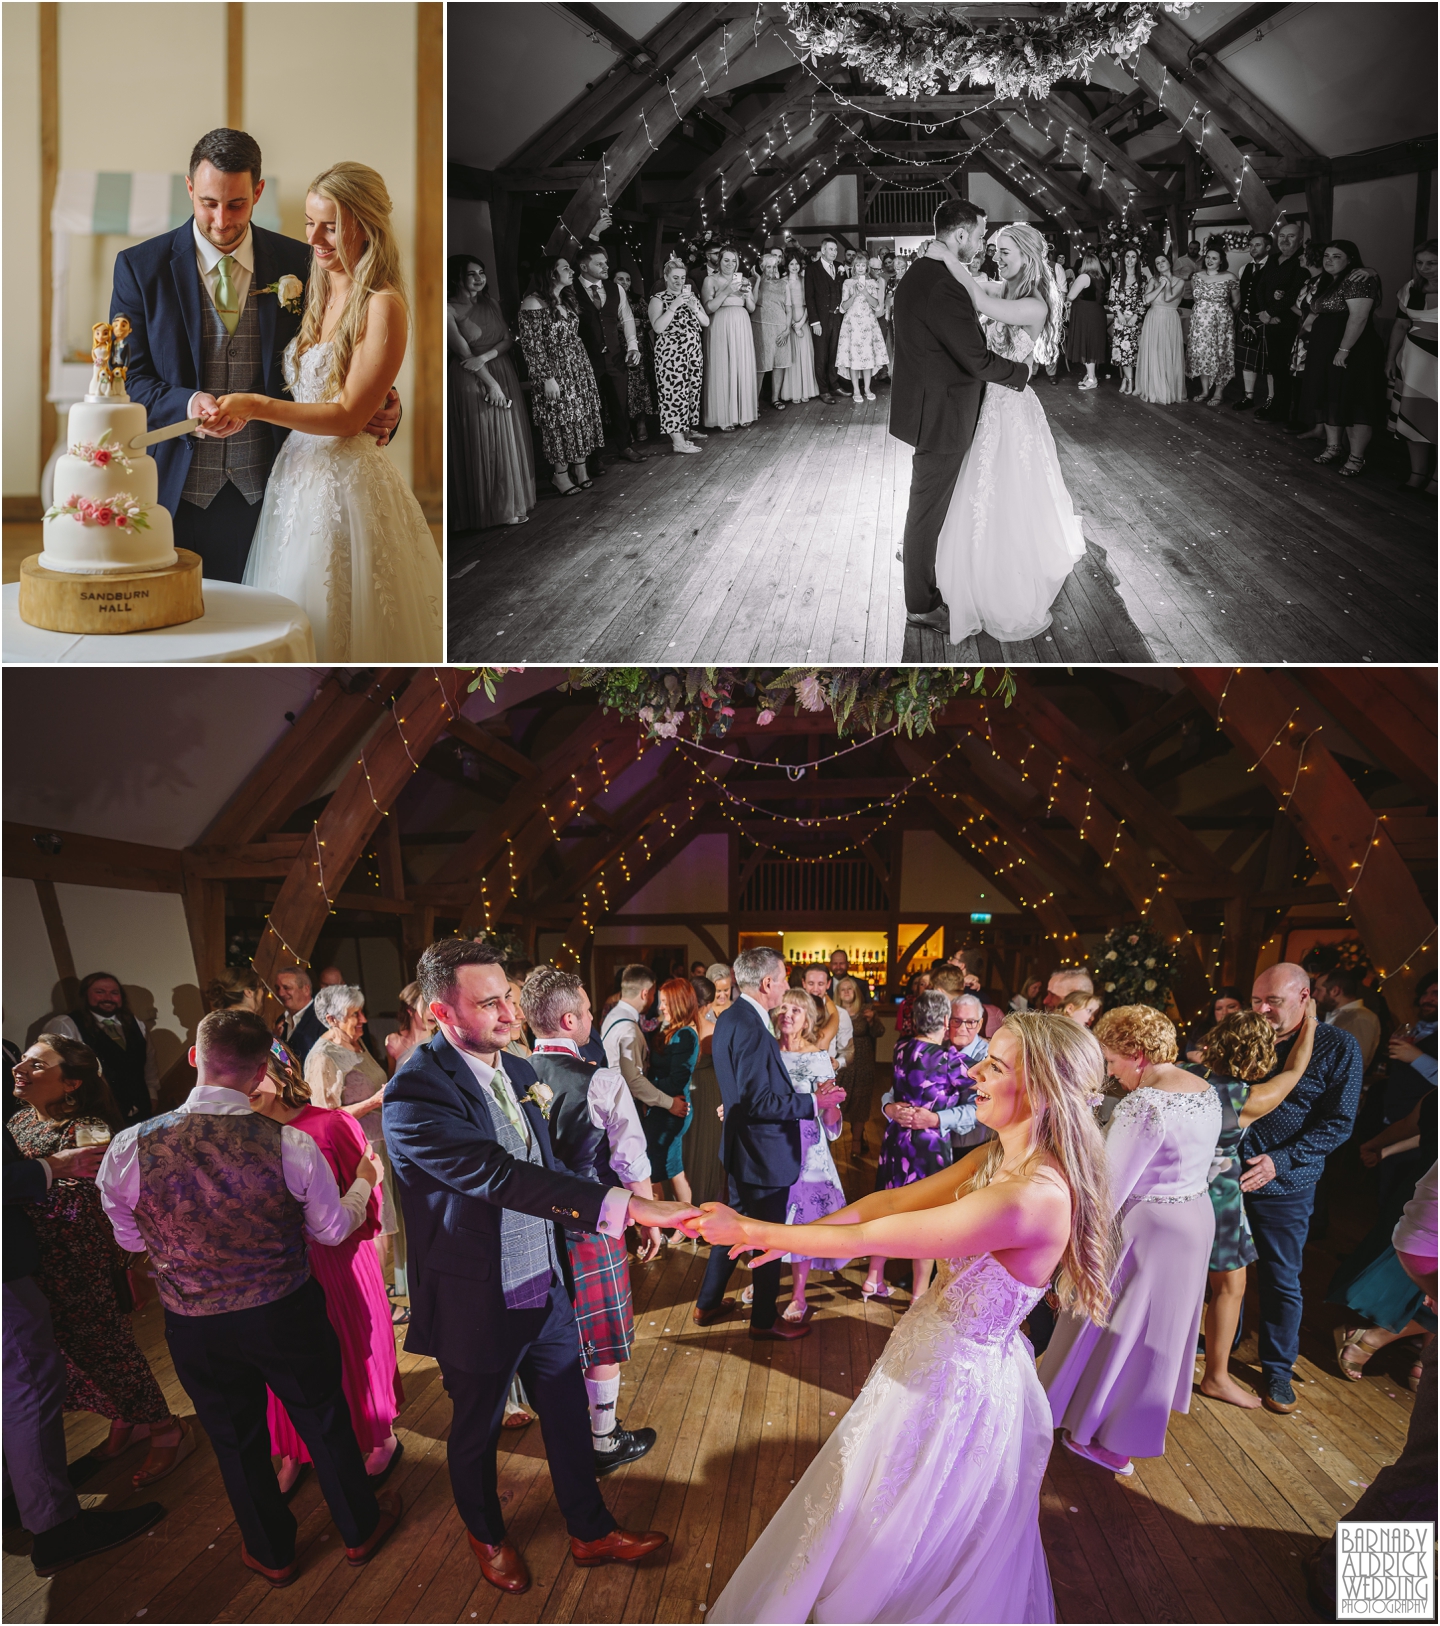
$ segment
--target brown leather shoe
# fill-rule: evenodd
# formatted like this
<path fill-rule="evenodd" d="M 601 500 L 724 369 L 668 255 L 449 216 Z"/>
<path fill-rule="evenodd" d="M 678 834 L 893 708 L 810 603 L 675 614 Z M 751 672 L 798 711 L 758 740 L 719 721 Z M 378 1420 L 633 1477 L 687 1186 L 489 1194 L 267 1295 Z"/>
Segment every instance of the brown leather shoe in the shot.
<path fill-rule="evenodd" d="M 618 1529 L 595 1541 L 587 1542 L 571 1537 L 570 1543 L 572 1558 L 577 1566 L 589 1567 L 611 1562 L 634 1563 L 644 1558 L 668 1542 L 668 1535 L 654 1531 L 637 1533 Z"/>
<path fill-rule="evenodd" d="M 249 1554 L 242 1544 L 241 1553 L 242 1564 L 265 1579 L 272 1588 L 279 1589 L 286 1587 L 294 1581 L 298 1574 L 298 1561 L 293 1561 L 282 1569 L 271 1569 L 262 1565 Z"/>
<path fill-rule="evenodd" d="M 519 1594 L 528 1591 L 532 1583 L 530 1574 L 523 1558 L 514 1546 L 507 1542 L 496 1545 L 481 1542 L 474 1534 L 467 1531 L 468 1541 L 478 1560 L 484 1578 L 495 1587 L 505 1592 Z"/>
<path fill-rule="evenodd" d="M 788 1322 L 781 1318 L 769 1329 L 758 1329 L 752 1326 L 749 1335 L 752 1339 L 761 1341 L 798 1339 L 809 1335 L 812 1330 L 811 1322 L 798 1323 Z"/>
<path fill-rule="evenodd" d="M 383 1544 L 393 1530 L 400 1517 L 403 1505 L 399 1493 L 395 1491 L 385 1491 L 376 1497 L 380 1510 L 380 1519 L 370 1537 L 360 1547 L 346 1547 L 346 1560 L 351 1566 L 358 1567 L 368 1562 Z"/>
<path fill-rule="evenodd" d="M 703 1327 L 710 1325 L 731 1313 L 734 1307 L 732 1301 L 727 1300 L 720 1306 L 711 1310 L 703 1310 L 697 1304 L 692 1313 L 692 1320 L 695 1325 Z"/>

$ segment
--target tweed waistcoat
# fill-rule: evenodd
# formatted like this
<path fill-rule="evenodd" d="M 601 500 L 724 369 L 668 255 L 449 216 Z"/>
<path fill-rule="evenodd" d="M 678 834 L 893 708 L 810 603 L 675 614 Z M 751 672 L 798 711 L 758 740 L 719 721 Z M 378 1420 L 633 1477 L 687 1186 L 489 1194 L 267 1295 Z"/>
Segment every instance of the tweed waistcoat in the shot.
<path fill-rule="evenodd" d="M 282 1126 L 258 1114 L 223 1115 L 176 1111 L 151 1120 L 140 1129 L 136 1142 L 141 1192 L 133 1214 L 154 1266 L 157 1291 L 166 1309 L 183 1316 L 213 1315 L 268 1304 L 297 1290 L 309 1277 L 303 1206 L 287 1189 L 282 1171 Z"/>
<path fill-rule="evenodd" d="M 548 1298 L 552 1281 L 563 1277 L 556 1249 L 553 1227 L 549 1221 L 506 1208 L 501 1211 L 501 1275 L 506 1308 L 523 1309 L 543 1306 Z M 527 1142 L 486 1093 L 485 1102 L 497 1140 L 504 1150 L 519 1160 L 540 1166 L 543 1160 L 533 1133 Z"/>
<path fill-rule="evenodd" d="M 251 505 L 261 500 L 276 453 L 272 426 L 257 420 L 227 439 L 196 439 L 181 498 L 206 509 L 228 480 L 234 483 Z M 264 372 L 256 300 L 253 288 L 232 335 L 227 332 L 209 296 L 201 294 L 202 342 L 200 389 L 218 398 L 227 393 L 264 392 Z"/>
<path fill-rule="evenodd" d="M 608 1158 L 608 1143 L 604 1129 L 592 1122 L 587 1091 L 597 1069 L 592 1064 L 566 1053 L 537 1051 L 527 1059 L 538 1076 L 555 1094 L 548 1118 L 552 1149 L 557 1160 L 571 1173 L 613 1188 L 620 1185 Z"/>

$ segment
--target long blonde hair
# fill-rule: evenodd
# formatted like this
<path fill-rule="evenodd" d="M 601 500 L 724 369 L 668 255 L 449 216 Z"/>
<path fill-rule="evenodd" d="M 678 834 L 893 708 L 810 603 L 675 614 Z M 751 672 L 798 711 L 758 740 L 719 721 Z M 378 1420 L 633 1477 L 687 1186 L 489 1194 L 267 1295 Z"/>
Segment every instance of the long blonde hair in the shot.
<path fill-rule="evenodd" d="M 1023 270 L 1016 292 L 1021 298 L 1033 296 L 1042 299 L 1046 309 L 1046 319 L 1034 344 L 1036 360 L 1046 366 L 1058 356 L 1060 327 L 1058 299 L 1050 267 L 1045 239 L 1035 228 L 1020 222 L 1001 227 L 994 235 L 994 240 L 1007 239 L 1022 258 Z"/>
<path fill-rule="evenodd" d="M 1070 1190 L 1072 1209 L 1070 1234 L 1056 1275 L 1056 1290 L 1062 1306 L 1075 1309 L 1102 1326 L 1108 1316 L 1117 1240 L 1110 1199 L 1106 1148 L 1090 1102 L 1102 1094 L 1107 1069 L 1100 1045 L 1090 1032 L 1069 1019 L 1045 1013 L 1017 1012 L 1007 1015 L 999 1030 L 1011 1032 L 1019 1045 L 1019 1071 L 1032 1112 L 1032 1140 L 1016 1174 L 1022 1177 L 1034 1171 L 1045 1157 L 1052 1159 Z M 990 1183 L 999 1171 L 1003 1154 L 999 1140 L 990 1142 L 988 1160 L 970 1183 L 971 1190 Z"/>
<path fill-rule="evenodd" d="M 391 226 L 392 203 L 382 177 L 367 165 L 343 161 L 328 168 L 311 182 L 306 193 L 319 195 L 336 204 L 335 250 L 353 283 L 332 338 L 333 350 L 322 398 L 333 399 L 342 387 L 355 349 L 364 333 L 370 300 L 375 291 L 389 290 L 399 297 L 409 318 L 400 251 Z M 297 358 L 319 342 L 329 295 L 329 275 L 323 268 L 312 264 L 297 350 Z M 351 264 L 344 241 L 346 217 L 356 220 L 366 241 L 359 259 Z"/>

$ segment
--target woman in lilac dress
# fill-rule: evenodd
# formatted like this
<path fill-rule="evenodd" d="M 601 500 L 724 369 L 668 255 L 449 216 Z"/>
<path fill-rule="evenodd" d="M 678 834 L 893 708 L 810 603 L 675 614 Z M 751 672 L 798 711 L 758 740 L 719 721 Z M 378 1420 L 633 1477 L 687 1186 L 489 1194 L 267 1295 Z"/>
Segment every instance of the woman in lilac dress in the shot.
<path fill-rule="evenodd" d="M 1162 1456 L 1170 1411 L 1188 1412 L 1215 1221 L 1206 1181 L 1223 1127 L 1221 1099 L 1211 1084 L 1174 1064 L 1178 1049 L 1174 1027 L 1159 1010 L 1138 1004 L 1108 1011 L 1094 1027 L 1111 1074 L 1128 1093 L 1111 1115 L 1106 1142 L 1111 1202 L 1120 1222 L 1120 1257 L 1111 1283 L 1112 1305 L 1108 1326 L 1071 1314 L 1061 1316 L 1042 1361 L 1041 1378 L 1067 1449 L 1114 1474 L 1130 1475 L 1132 1457 Z"/>
<path fill-rule="evenodd" d="M 355 1434 L 374 1487 L 388 1477 L 404 1452 L 392 1426 L 404 1400 L 384 1279 L 374 1241 L 381 1226 L 381 1191 L 373 1190 L 366 1218 L 345 1240 L 331 1247 L 310 1241 L 308 1254 L 311 1271 L 325 1293 L 327 1314 L 340 1342 L 343 1386 Z M 342 1191 L 347 1189 L 371 1152 L 363 1129 L 348 1112 L 313 1106 L 293 1055 L 277 1041 L 269 1069 L 250 1099 L 254 1111 L 304 1132 L 315 1140 Z M 281 1459 L 279 1483 L 287 1494 L 298 1482 L 311 1458 L 282 1403 L 272 1393 L 269 1397 L 269 1425 L 273 1450 Z"/>
<path fill-rule="evenodd" d="M 971 1083 L 959 1052 L 945 1041 L 952 1007 L 949 995 L 937 989 L 917 993 L 910 1007 L 914 1034 L 897 1043 L 894 1059 L 894 1104 L 898 1107 L 919 1107 L 938 1113 L 960 1104 L 962 1089 Z M 914 1128 L 890 1119 L 884 1131 L 877 1170 L 877 1190 L 897 1188 L 928 1177 L 951 1165 L 953 1156 L 949 1135 L 938 1128 Z M 890 1297 L 890 1290 L 884 1278 L 885 1257 L 871 1257 L 862 1296 Z M 935 1262 L 930 1259 L 913 1260 L 912 1303 L 924 1294 Z"/>

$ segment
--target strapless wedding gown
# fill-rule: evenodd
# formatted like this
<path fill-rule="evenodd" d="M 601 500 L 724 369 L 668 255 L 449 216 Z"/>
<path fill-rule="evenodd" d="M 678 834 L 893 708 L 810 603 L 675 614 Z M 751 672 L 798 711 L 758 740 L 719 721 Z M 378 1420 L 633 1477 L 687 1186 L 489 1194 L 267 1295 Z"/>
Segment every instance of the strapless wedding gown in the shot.
<path fill-rule="evenodd" d="M 706 1618 L 707 1622 L 1052 1622 L 1054 1601 L 1038 1524 L 1039 1494 L 1053 1439 L 1051 1412 L 1020 1325 L 1045 1292 L 1017 1281 L 992 1255 L 941 1261 L 933 1287 L 899 1322 L 854 1404 L 740 1565 Z"/>
<path fill-rule="evenodd" d="M 1051 606 L 1085 548 L 1080 519 L 1073 508 L 1044 411 L 1034 390 L 988 385 L 985 390 L 973 441 L 964 461 L 937 544 L 936 582 L 950 614 L 950 640 L 957 643 L 983 630 L 1001 642 L 1023 641 L 1041 634 L 1051 625 Z M 1011 360 L 1026 361 L 1034 346 L 1027 331 L 981 317 L 988 349 Z"/>
<path fill-rule="evenodd" d="M 269 589 L 301 605 L 311 621 L 320 662 L 404 663 L 443 660 L 441 567 L 439 554 L 416 498 L 390 459 L 368 433 L 342 438 L 290 432 L 271 471 L 243 580 L 246 585 Z M 296 402 L 320 402 L 332 344 L 312 346 L 296 365 L 293 339 L 283 355 L 284 377 Z"/>

